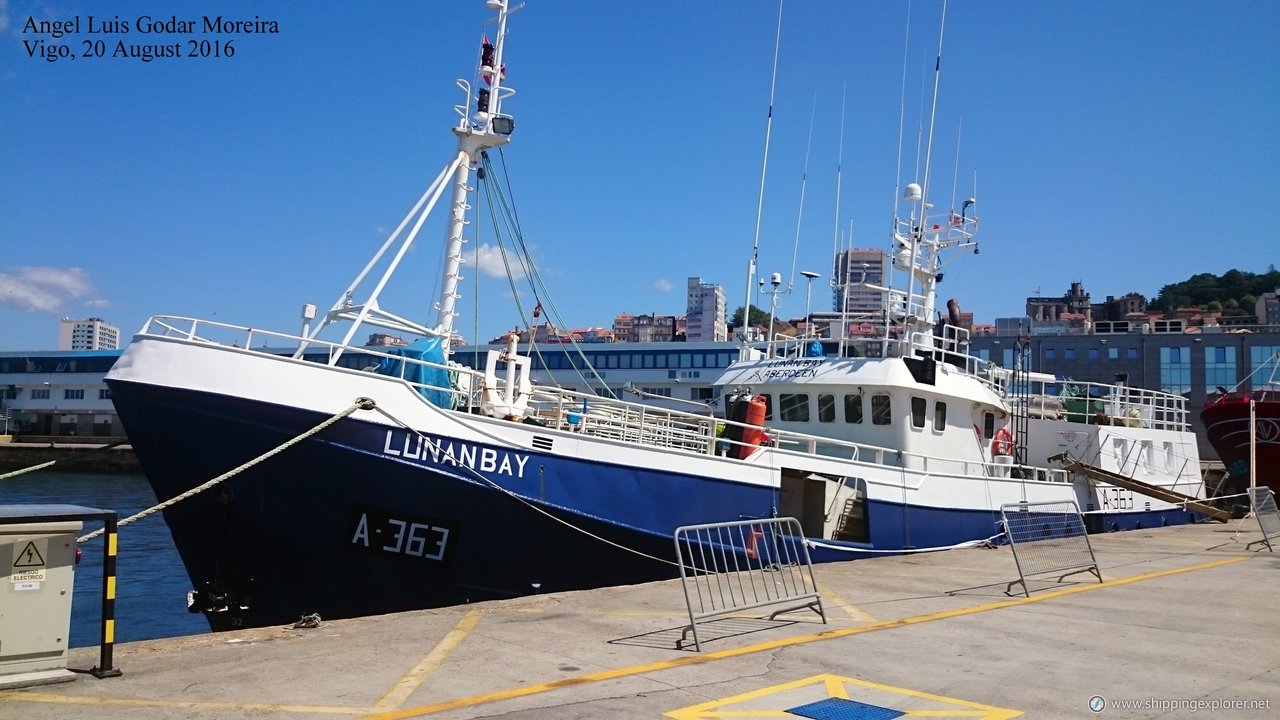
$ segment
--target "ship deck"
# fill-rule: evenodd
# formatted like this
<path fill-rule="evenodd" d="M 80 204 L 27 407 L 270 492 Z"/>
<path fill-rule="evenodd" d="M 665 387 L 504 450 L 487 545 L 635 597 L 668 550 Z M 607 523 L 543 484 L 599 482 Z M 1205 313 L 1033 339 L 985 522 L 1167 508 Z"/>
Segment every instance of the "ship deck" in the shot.
<path fill-rule="evenodd" d="M 1091 536 L 1104 583 L 1082 574 L 1061 582 L 1032 582 L 1030 597 L 1006 595 L 1006 583 L 1019 577 L 1010 548 L 956 550 L 815 566 L 829 623 L 805 612 L 765 621 L 758 611 L 700 625 L 702 652 L 675 648 L 688 617 L 679 580 L 323 623 L 311 629 L 277 627 L 116 645 L 115 664 L 124 676 L 99 680 L 85 674 L 68 683 L 0 692 L 0 715 L 36 720 L 73 717 L 131 720 L 185 718 L 474 718 L 725 717 L 849 717 L 850 702 L 887 709 L 876 718 L 929 711 L 932 716 L 1076 718 L 1090 715 L 1090 699 L 1101 696 L 1105 713 L 1127 717 L 1192 716 L 1185 702 L 1223 718 L 1264 717 L 1280 700 L 1280 621 L 1273 605 L 1280 555 L 1245 546 L 1261 537 L 1256 520 L 1241 520 Z M 96 647 L 72 650 L 70 666 L 89 669 L 97 660 Z M 1113 702 L 1137 702 L 1130 710 L 1117 710 Z"/>

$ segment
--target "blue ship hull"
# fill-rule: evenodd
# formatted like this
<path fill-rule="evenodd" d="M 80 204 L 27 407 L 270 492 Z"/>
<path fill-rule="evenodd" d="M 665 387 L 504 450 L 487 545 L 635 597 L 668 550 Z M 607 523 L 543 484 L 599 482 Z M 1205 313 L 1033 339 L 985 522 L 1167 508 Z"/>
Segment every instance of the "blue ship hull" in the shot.
<path fill-rule="evenodd" d="M 776 503 L 775 488 L 696 477 L 667 468 L 642 468 L 602 463 L 525 449 L 423 439 L 408 431 L 348 418 L 309 439 L 163 511 L 196 592 L 194 610 L 204 610 L 213 630 L 291 623 L 312 612 L 332 620 L 544 593 L 645 582 L 678 577 L 672 535 L 682 525 L 772 517 Z M 114 380 L 110 382 L 114 402 L 157 498 L 169 499 L 258 456 L 328 419 L 321 414 L 237 398 Z M 867 503 L 869 544 L 826 542 L 809 550 L 814 562 L 857 559 L 868 550 L 892 551 L 945 546 L 998 534 L 1000 513 L 988 510 L 936 509 L 873 501 Z M 1108 515 L 1106 523 L 1151 524 L 1189 521 L 1189 512 L 1142 513 L 1140 520 Z"/>
<path fill-rule="evenodd" d="M 633 583 L 676 577 L 671 531 L 679 525 L 707 522 L 706 509 L 716 508 L 714 521 L 769 516 L 772 493 L 759 487 L 704 481 L 650 469 L 618 468 L 526 452 L 525 477 L 496 476 L 508 486 L 505 493 L 483 479 L 492 476 L 450 463 L 427 464 L 374 451 L 386 447 L 387 427 L 347 419 L 318 436 L 163 511 L 193 584 L 226 601 L 208 616 L 214 630 L 294 622 L 308 612 L 327 618 L 362 616 L 550 592 Z M 258 456 L 327 419 L 321 415 L 222 396 L 113 381 L 113 399 L 157 498 L 168 499 Z M 670 503 L 678 483 L 683 502 Z"/>

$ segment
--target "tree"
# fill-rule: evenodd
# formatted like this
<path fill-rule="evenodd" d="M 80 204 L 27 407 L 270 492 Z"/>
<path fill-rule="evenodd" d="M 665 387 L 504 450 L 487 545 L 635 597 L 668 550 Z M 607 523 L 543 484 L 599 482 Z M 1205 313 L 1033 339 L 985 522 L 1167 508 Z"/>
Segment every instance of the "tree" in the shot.
<path fill-rule="evenodd" d="M 1272 263 L 1265 274 L 1257 274 L 1236 269 L 1229 270 L 1220 277 L 1210 273 L 1199 273 L 1183 281 L 1164 285 L 1157 296 L 1149 302 L 1149 307 L 1167 312 L 1182 307 L 1192 307 L 1207 308 L 1211 302 L 1218 302 L 1224 310 L 1230 310 L 1237 314 L 1251 314 L 1254 306 L 1249 300 L 1256 304 L 1256 298 L 1263 293 L 1275 291 L 1280 285 L 1280 273 Z"/>
<path fill-rule="evenodd" d="M 769 326 L 769 313 L 752 305 L 748 317 L 750 326 Z M 772 326 L 773 333 L 790 333 L 794 334 L 795 330 L 793 326 L 785 322 L 775 319 Z M 742 327 L 743 308 L 739 306 L 734 312 L 729 324 L 735 327 Z"/>

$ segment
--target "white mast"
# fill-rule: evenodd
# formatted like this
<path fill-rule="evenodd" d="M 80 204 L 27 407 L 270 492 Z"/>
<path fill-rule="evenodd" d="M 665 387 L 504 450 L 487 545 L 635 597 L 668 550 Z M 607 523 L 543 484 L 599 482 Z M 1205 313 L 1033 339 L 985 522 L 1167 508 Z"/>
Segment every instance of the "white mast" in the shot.
<path fill-rule="evenodd" d="M 746 288 L 746 295 L 740 332 L 744 345 L 748 339 L 749 320 L 757 269 L 764 196 L 772 121 L 778 63 L 783 5 L 783 0 L 779 0 L 778 18 L 776 25 L 775 48 L 766 126 L 765 144 L 763 157 L 752 253 L 749 261 Z M 769 328 L 769 336 L 773 329 Z"/>
<path fill-rule="evenodd" d="M 942 17 L 940 21 L 930 115 L 923 172 L 924 178 L 923 186 L 917 186 L 914 194 L 909 184 L 908 201 L 919 203 L 919 218 L 913 210 L 911 214 L 912 226 L 910 233 L 910 258 L 908 266 L 907 315 L 903 330 L 909 334 L 932 324 L 934 285 L 932 281 L 932 270 L 936 263 L 936 251 L 931 247 L 925 247 L 925 236 L 930 208 L 929 197 L 931 189 L 931 158 L 940 80 L 940 68 L 945 24 L 946 4 L 944 0 L 942 8 Z M 918 279 L 921 284 L 920 294 L 916 295 L 915 284 Z M 922 249 L 926 250 L 922 264 L 919 254 Z M 922 302 L 918 305 L 914 304 L 918 297 Z"/>
<path fill-rule="evenodd" d="M 488 0 L 487 6 L 498 11 L 496 36 L 492 45 L 482 45 L 480 77 L 489 87 L 479 87 L 475 94 L 476 112 L 468 118 L 464 106 L 459 124 L 454 130 L 459 139 L 457 166 L 453 174 L 453 191 L 450 217 L 446 234 L 445 263 L 442 273 L 441 294 L 436 306 L 437 318 L 434 334 L 447 340 L 452 335 L 462 259 L 463 231 L 468 222 L 466 213 L 470 208 L 467 202 L 468 184 L 472 168 L 487 149 L 500 146 L 509 142 L 513 126 L 512 118 L 501 114 L 501 102 L 515 92 L 503 86 L 504 74 L 503 55 L 510 0 Z M 466 90 L 469 101 L 474 98 L 463 80 L 458 85 Z"/>
<path fill-rule="evenodd" d="M 465 93 L 466 101 L 455 108 L 461 119 L 453 131 L 458 138 L 458 151 L 371 259 L 334 303 L 323 320 L 313 326 L 293 357 L 300 357 L 325 327 L 343 319 L 351 323 L 343 339 L 330 353 L 329 364 L 336 364 L 360 327 L 367 324 L 408 333 L 441 337 L 446 355 L 450 346 L 462 260 L 463 233 L 470 207 L 466 202 L 471 168 L 487 149 L 507 144 L 514 127 L 513 118 L 500 112 L 501 102 L 515 91 L 503 86 L 503 51 L 508 15 L 521 7 L 509 9 L 509 0 L 487 0 L 486 5 L 497 12 L 495 44 L 482 44 L 480 77 L 488 86 L 477 89 L 474 95 L 469 81 L 457 80 L 457 86 Z M 429 327 L 384 310 L 379 305 L 378 298 L 416 238 L 427 218 L 451 182 L 453 187 L 451 198 L 452 211 L 446 234 L 445 262 L 435 327 Z M 397 241 L 400 245 L 367 298 L 360 302 L 356 297 L 357 290 L 374 271 Z M 472 114 L 470 107 L 474 98 L 477 110 Z M 411 223 L 412 227 L 401 240 L 401 235 Z"/>

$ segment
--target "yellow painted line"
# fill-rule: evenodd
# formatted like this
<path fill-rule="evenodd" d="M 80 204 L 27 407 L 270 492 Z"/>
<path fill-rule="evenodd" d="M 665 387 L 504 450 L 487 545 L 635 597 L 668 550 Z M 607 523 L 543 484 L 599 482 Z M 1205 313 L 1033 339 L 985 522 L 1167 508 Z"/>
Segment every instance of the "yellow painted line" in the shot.
<path fill-rule="evenodd" d="M 109 576 L 107 579 L 107 586 L 106 595 L 107 599 L 115 599 L 116 595 L 116 576 Z"/>
<path fill-rule="evenodd" d="M 479 621 L 482 614 L 474 609 L 466 615 L 417 665 L 410 670 L 375 703 L 373 709 L 377 711 L 391 710 L 400 706 L 420 686 L 423 681 L 443 663 L 448 656 L 463 640 Z"/>
<path fill-rule="evenodd" d="M 761 709 L 731 710 L 732 706 L 800 689 L 822 687 L 827 697 L 850 699 L 849 686 L 857 686 L 887 694 L 917 698 L 955 707 L 943 709 L 919 709 L 904 712 L 906 717 L 971 717 L 986 720 L 1007 720 L 1023 715 L 1021 711 L 997 707 L 971 701 L 873 682 L 829 674 L 823 674 L 774 685 L 733 696 L 671 711 L 664 715 L 675 720 L 709 720 L 715 718 L 796 717 L 783 710 Z"/>
<path fill-rule="evenodd" d="M 104 622 L 104 642 L 109 644 L 114 642 L 114 626 L 115 622 L 114 619 L 109 619 Z"/>
<path fill-rule="evenodd" d="M 110 556 L 117 556 L 117 533 L 110 533 L 107 538 L 107 551 Z"/>
<path fill-rule="evenodd" d="M 370 708 L 334 706 L 318 706 L 286 704 L 217 702 L 178 701 L 166 700 L 71 696 L 42 693 L 3 691 L 0 695 L 0 700 L 88 706 L 139 707 L 153 707 L 189 710 L 225 710 L 307 714 L 358 715 L 368 712 Z"/>
<path fill-rule="evenodd" d="M 460 708 L 469 707 L 538 694 L 564 688 L 704 663 L 820 641 L 899 627 L 903 627 L 956 617 L 1040 602 L 1056 598 L 1232 564 L 1249 558 L 1232 557 L 1196 565 L 1133 576 L 1096 584 L 1082 585 L 1004 601 L 846 628 L 832 629 L 808 635 L 780 639 L 743 647 L 680 657 L 658 662 L 609 670 L 561 679 L 545 683 L 460 698 L 368 716 L 365 720 L 396 720 L 427 715 Z"/>
<path fill-rule="evenodd" d="M 874 617 L 846 601 L 841 597 L 823 584 L 819 582 L 817 585 L 817 589 L 823 598 L 824 604 L 828 601 L 842 609 L 853 619 L 857 621 L 871 623 L 876 621 Z"/>
<path fill-rule="evenodd" d="M 849 678 L 843 680 L 846 685 L 853 684 L 890 693 L 910 696 L 942 703 L 954 704 L 971 709 L 967 711 L 943 710 L 918 710 L 905 712 L 907 717 L 980 717 L 989 720 L 1005 720 L 1023 715 L 1021 711 L 996 707 L 970 701 L 925 692 L 857 679 Z"/>

